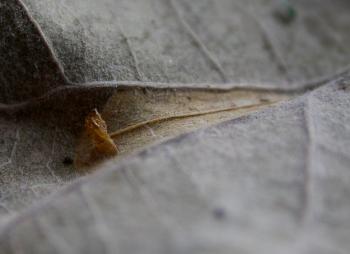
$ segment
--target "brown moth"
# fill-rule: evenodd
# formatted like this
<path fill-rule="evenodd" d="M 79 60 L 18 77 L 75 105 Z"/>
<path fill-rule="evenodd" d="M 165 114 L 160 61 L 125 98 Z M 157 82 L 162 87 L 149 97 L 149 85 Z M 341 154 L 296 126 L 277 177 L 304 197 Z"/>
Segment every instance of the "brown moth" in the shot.
<path fill-rule="evenodd" d="M 118 153 L 117 147 L 111 137 L 109 136 L 106 123 L 95 108 L 90 114 L 88 114 L 85 120 L 84 130 L 77 147 L 74 161 L 74 165 L 76 169 L 87 169 L 109 158 L 116 156 Z"/>

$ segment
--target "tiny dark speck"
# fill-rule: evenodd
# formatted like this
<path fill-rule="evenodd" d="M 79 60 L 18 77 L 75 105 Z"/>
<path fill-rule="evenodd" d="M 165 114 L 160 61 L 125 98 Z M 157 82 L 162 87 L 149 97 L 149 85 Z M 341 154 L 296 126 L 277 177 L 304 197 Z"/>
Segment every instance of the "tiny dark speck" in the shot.
<path fill-rule="evenodd" d="M 213 214 L 214 218 L 215 218 L 219 220 L 225 219 L 226 217 L 226 213 L 224 209 L 222 208 L 216 208 L 213 210 Z"/>
<path fill-rule="evenodd" d="M 297 11 L 296 10 L 292 4 L 291 1 L 287 0 L 280 0 L 280 2 L 275 6 L 274 11 L 274 15 L 276 19 L 280 22 L 285 25 L 287 25 L 293 22 L 295 19 L 297 15 Z"/>
<path fill-rule="evenodd" d="M 349 86 L 350 87 L 348 84 L 344 83 L 343 83 L 339 85 L 339 89 L 345 91 L 349 90 Z"/>
<path fill-rule="evenodd" d="M 270 100 L 265 98 L 260 98 L 260 102 L 265 103 L 270 102 Z"/>
<path fill-rule="evenodd" d="M 73 163 L 73 159 L 69 157 L 65 157 L 63 160 L 63 164 L 66 165 L 72 165 Z"/>

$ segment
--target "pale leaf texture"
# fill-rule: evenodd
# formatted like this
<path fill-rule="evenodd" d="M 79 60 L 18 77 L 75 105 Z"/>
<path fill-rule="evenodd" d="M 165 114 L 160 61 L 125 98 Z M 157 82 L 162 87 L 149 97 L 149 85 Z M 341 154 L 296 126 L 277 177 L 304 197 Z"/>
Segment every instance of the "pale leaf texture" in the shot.
<path fill-rule="evenodd" d="M 46 204 L 27 212 L 10 222 L 3 230 L 0 239 L 5 254 L 24 251 L 28 253 L 94 253 L 98 252 L 113 253 L 228 253 L 346 253 L 349 248 L 350 212 L 349 137 L 350 113 L 349 79 L 337 81 L 294 100 L 259 112 L 176 138 L 116 164 L 112 161 L 103 166 L 99 174 L 75 183 L 65 190 L 53 196 Z"/>
<path fill-rule="evenodd" d="M 252 1 L 236 0 L 77 0 L 73 1 L 35 0 L 0 0 L 0 253 L 264 253 L 348 253 L 350 238 L 349 176 L 350 118 L 348 66 L 350 62 L 349 0 L 293 0 L 287 10 L 283 4 L 289 1 L 257 0 Z M 204 109 L 217 108 L 221 103 L 240 105 L 239 101 L 247 100 L 251 103 L 271 98 L 279 100 L 292 99 L 267 108 L 228 114 L 205 118 L 198 118 L 191 128 L 187 121 L 169 122 L 158 126 L 157 138 L 145 136 L 146 131 L 120 137 L 122 156 L 98 166 L 98 172 L 79 181 L 81 174 L 74 169 L 73 161 L 86 116 L 95 108 L 102 112 L 111 131 L 140 120 L 147 120 L 156 113 L 162 116 L 167 113 L 191 109 L 182 96 L 197 97 L 199 89 L 222 94 L 201 104 Z M 147 91 L 140 99 L 132 97 L 135 91 Z M 113 118 L 115 113 L 122 114 L 122 118 Z M 147 98 L 152 98 L 151 102 L 142 104 Z M 142 111 L 133 110 L 143 105 Z"/>

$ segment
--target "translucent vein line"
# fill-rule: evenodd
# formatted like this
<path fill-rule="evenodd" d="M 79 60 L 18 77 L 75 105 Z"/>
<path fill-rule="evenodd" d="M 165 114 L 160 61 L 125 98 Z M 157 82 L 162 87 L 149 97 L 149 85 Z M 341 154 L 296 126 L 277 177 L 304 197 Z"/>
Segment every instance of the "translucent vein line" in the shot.
<path fill-rule="evenodd" d="M 141 184 L 132 170 L 128 170 L 124 169 L 121 172 L 130 185 L 133 189 L 138 192 L 139 196 L 143 202 L 144 204 L 153 215 L 156 220 L 160 221 L 160 222 L 165 233 L 168 234 L 176 228 L 177 233 L 178 231 L 182 232 L 182 229 L 180 225 L 172 220 L 172 218 L 165 212 L 161 210 L 156 200 L 148 189 Z"/>
<path fill-rule="evenodd" d="M 110 134 L 110 138 L 115 138 L 123 134 L 127 133 L 145 126 L 172 120 L 185 118 L 192 117 L 207 115 L 218 113 L 233 111 L 245 109 L 253 109 L 257 107 L 272 105 L 277 102 L 272 102 L 268 103 L 262 103 L 243 106 L 232 106 L 225 108 L 218 109 L 199 112 L 187 113 L 179 115 L 171 115 L 153 119 L 140 122 L 116 131 Z"/>
<path fill-rule="evenodd" d="M 16 135 L 14 143 L 11 151 L 10 156 L 6 162 L 0 165 L 0 169 L 12 163 L 17 149 L 18 143 L 20 140 L 20 136 L 18 128 L 16 131 Z"/>
<path fill-rule="evenodd" d="M 55 179 L 57 183 L 62 183 L 61 179 L 56 174 L 53 169 L 52 170 L 51 164 L 53 161 L 53 159 L 52 159 L 55 153 L 55 145 L 58 131 L 57 128 L 55 128 L 52 144 L 50 156 L 46 164 L 46 167 L 50 173 Z"/>
<path fill-rule="evenodd" d="M 39 219 L 40 218 L 34 218 L 32 221 L 37 231 L 37 234 L 41 234 L 48 239 L 48 240 L 51 244 L 52 248 L 58 253 L 69 253 L 71 249 L 69 245 L 65 239 L 52 227 L 46 223 L 42 223 Z"/>
<path fill-rule="evenodd" d="M 291 82 L 292 80 L 291 76 L 288 69 L 287 64 L 282 55 L 282 54 L 277 47 L 273 41 L 272 36 L 269 35 L 269 32 L 265 26 L 264 22 L 256 20 L 256 24 L 260 27 L 264 41 L 269 45 L 269 48 L 271 48 L 271 51 L 275 58 L 277 62 L 278 67 L 285 75 L 288 82 Z"/>
<path fill-rule="evenodd" d="M 234 3 L 247 17 L 253 21 L 261 32 L 261 35 L 263 40 L 267 45 L 270 49 L 270 51 L 273 56 L 276 60 L 279 69 L 285 74 L 286 78 L 289 83 L 292 82 L 292 77 L 291 79 L 287 65 L 281 53 L 275 45 L 275 44 L 266 27 L 263 21 L 256 18 L 256 15 L 253 15 L 238 3 Z"/>
<path fill-rule="evenodd" d="M 135 52 L 132 47 L 128 36 L 126 35 L 120 22 L 120 20 L 118 20 L 119 24 L 119 28 L 121 35 L 125 41 L 129 50 L 129 51 L 134 63 L 134 67 L 138 81 L 142 81 L 143 78 L 142 77 L 141 72 L 139 68 L 139 63 Z"/>
<path fill-rule="evenodd" d="M 315 152 L 315 148 L 314 141 L 315 140 L 314 127 L 311 115 L 310 114 L 310 94 L 306 97 L 306 101 L 304 107 L 304 114 L 305 126 L 307 137 L 307 149 L 305 158 L 306 162 L 304 166 L 304 192 L 303 199 L 302 214 L 301 213 L 303 225 L 309 216 L 309 211 L 311 196 L 311 172 L 313 165 L 313 156 Z"/>
<path fill-rule="evenodd" d="M 23 2 L 22 0 L 16 0 L 18 4 L 23 10 L 25 14 L 34 27 L 44 43 L 45 47 L 47 48 L 52 61 L 53 61 L 56 66 L 57 70 L 59 73 L 61 77 L 67 84 L 71 82 L 69 80 L 64 73 L 64 69 L 61 63 L 58 58 L 55 54 L 51 46 L 50 45 L 49 41 L 38 23 L 33 17 L 30 13 L 29 9 L 27 7 Z"/>
<path fill-rule="evenodd" d="M 173 8 L 176 15 L 181 24 L 198 46 L 199 48 L 209 60 L 218 72 L 225 83 L 229 81 L 228 80 L 224 71 L 220 63 L 219 62 L 212 54 L 201 40 L 196 34 L 190 26 L 185 20 L 182 16 L 178 7 L 174 0 L 169 0 L 170 2 L 171 7 Z"/>
<path fill-rule="evenodd" d="M 100 235 L 100 239 L 103 243 L 105 250 L 104 254 L 105 253 L 113 253 L 113 249 L 112 251 L 111 246 L 112 241 L 110 241 L 113 235 L 100 210 L 100 209 L 96 203 L 96 201 L 85 191 L 84 186 L 81 186 L 78 190 L 79 195 L 85 203 L 85 204 L 87 208 L 91 213 L 95 222 L 96 227 L 97 231 Z"/>

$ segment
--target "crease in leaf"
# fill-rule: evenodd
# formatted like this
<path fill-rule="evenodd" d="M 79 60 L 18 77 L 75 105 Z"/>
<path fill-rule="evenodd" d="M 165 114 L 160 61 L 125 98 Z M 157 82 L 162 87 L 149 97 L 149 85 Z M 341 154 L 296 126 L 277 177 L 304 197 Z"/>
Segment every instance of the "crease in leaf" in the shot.
<path fill-rule="evenodd" d="M 266 107 L 290 96 L 280 94 L 234 91 L 219 92 L 214 90 L 201 91 L 189 90 L 155 89 L 137 89 L 119 90 L 106 104 L 101 116 L 96 109 L 87 116 L 85 122 L 85 128 L 76 150 L 75 167 L 79 169 L 87 169 L 107 159 L 113 158 L 117 155 L 125 155 L 184 133 L 240 116 L 252 111 Z M 107 132 L 107 124 L 113 131 Z"/>

